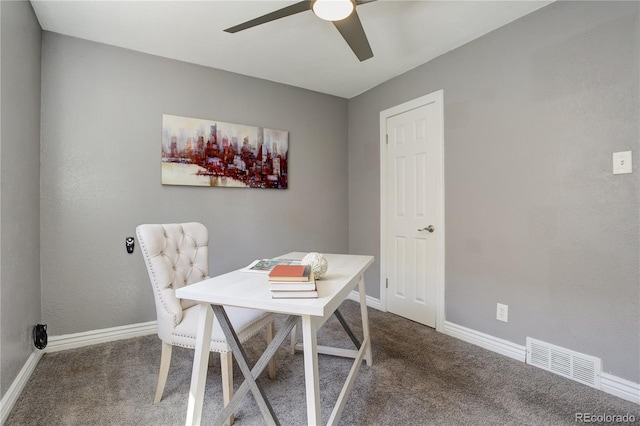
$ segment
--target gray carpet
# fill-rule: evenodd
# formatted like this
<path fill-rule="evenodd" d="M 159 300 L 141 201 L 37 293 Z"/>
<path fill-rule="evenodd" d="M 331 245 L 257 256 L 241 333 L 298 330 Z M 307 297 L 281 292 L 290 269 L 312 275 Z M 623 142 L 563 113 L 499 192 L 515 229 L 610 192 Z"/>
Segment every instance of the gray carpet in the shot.
<path fill-rule="evenodd" d="M 640 424 L 640 406 L 439 333 L 431 329 L 391 314 L 369 309 L 374 364 L 371 368 L 363 364 L 341 419 L 340 425 L 576 425 L 576 413 L 635 416 L 635 424 Z M 161 343 L 154 335 L 48 354 L 44 355 L 7 420 L 6 425 L 184 425 L 194 351 L 175 347 L 163 399 L 157 406 L 152 404 L 158 372 Z M 272 381 L 264 374 L 260 379 L 282 425 L 306 425 L 304 387 L 303 354 L 291 355 L 284 346 L 277 354 L 278 378 Z M 320 355 L 320 375 L 323 422 L 327 421 L 351 364 L 350 360 Z M 218 356 L 209 371 L 203 413 L 203 424 L 211 424 L 222 404 Z M 351 343 L 336 319 L 332 318 L 319 332 L 318 343 L 352 348 Z M 236 426 L 264 424 L 250 393 L 244 399 L 236 411 Z M 340 310 L 357 334 L 361 336 L 359 304 L 345 300 Z M 254 363 L 266 343 L 262 334 L 247 343 L 246 350 Z M 235 366 L 235 388 L 241 383 L 241 373 Z"/>

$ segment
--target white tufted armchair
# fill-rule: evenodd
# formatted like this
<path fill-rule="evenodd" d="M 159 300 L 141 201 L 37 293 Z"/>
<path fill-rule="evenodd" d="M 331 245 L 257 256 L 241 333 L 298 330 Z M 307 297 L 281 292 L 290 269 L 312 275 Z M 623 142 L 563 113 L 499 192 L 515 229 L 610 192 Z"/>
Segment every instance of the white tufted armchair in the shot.
<path fill-rule="evenodd" d="M 208 278 L 208 229 L 200 223 L 184 223 L 182 224 L 145 224 L 137 227 L 136 232 L 152 286 L 156 305 L 158 335 L 162 342 L 161 364 L 154 404 L 161 400 L 169 369 L 172 349 L 172 345 L 195 348 L 198 322 L 198 309 L 194 301 L 175 298 L 176 289 Z M 262 329 L 267 328 L 267 342 L 272 340 L 274 332 L 274 315 L 260 311 L 230 307 L 224 307 L 242 343 Z M 224 405 L 228 405 L 233 393 L 233 378 L 232 353 L 218 322 L 214 319 L 210 351 L 220 353 Z M 275 378 L 275 363 L 273 359 L 269 363 L 269 378 Z"/>

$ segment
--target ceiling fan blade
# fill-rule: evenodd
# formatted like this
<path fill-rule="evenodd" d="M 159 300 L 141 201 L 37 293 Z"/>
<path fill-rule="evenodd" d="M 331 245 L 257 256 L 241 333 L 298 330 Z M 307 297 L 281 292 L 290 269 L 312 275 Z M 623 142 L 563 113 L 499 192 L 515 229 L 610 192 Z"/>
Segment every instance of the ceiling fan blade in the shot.
<path fill-rule="evenodd" d="M 307 0 L 299 2 L 262 16 L 224 30 L 225 32 L 234 33 L 285 17 L 309 10 L 311 9 L 312 2 Z"/>
<path fill-rule="evenodd" d="M 354 10 L 351 15 L 344 19 L 339 21 L 333 21 L 333 23 L 361 62 L 374 56 L 356 10 Z"/>

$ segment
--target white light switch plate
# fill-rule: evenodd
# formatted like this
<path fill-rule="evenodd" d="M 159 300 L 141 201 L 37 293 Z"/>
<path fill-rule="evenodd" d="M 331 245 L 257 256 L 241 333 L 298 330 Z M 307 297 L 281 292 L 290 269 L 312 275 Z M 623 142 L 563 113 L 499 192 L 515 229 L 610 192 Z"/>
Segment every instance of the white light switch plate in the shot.
<path fill-rule="evenodd" d="M 624 152 L 619 152 L 613 153 L 613 174 L 621 174 L 632 173 L 632 151 L 626 151 Z"/>

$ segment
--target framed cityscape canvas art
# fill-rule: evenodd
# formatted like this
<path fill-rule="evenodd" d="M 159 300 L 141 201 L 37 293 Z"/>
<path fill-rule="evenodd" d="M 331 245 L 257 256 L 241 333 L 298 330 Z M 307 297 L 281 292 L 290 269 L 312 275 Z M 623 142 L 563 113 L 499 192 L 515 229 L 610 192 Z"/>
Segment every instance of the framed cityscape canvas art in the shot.
<path fill-rule="evenodd" d="M 200 186 L 286 189 L 288 184 L 288 131 L 202 119 L 163 114 L 162 125 L 162 184 Z"/>

